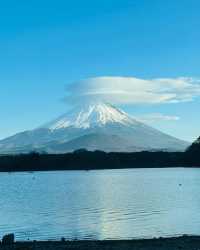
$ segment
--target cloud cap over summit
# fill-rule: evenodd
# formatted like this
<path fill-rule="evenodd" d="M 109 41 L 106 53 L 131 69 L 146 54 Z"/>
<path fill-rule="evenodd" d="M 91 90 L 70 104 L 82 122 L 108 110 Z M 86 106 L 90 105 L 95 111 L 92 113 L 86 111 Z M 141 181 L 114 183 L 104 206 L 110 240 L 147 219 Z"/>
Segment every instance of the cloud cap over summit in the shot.
<path fill-rule="evenodd" d="M 183 77 L 175 78 L 164 78 L 146 79 L 142 79 L 131 77 L 114 77 L 107 76 L 101 77 L 90 78 L 78 81 L 68 85 L 66 89 L 68 95 L 65 97 L 65 101 L 70 104 L 74 103 L 95 102 L 106 102 L 118 105 L 123 104 L 133 105 L 136 104 L 157 104 L 172 103 L 185 102 L 192 101 L 195 97 L 200 96 L 200 81 L 199 79 Z"/>

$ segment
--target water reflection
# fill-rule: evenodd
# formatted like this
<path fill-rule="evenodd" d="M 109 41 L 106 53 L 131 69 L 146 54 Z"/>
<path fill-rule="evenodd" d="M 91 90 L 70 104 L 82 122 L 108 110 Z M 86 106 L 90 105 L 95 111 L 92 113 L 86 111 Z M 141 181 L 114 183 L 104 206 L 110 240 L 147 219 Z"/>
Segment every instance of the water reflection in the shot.
<path fill-rule="evenodd" d="M 63 172 L 47 172 L 0 174 L 0 235 L 10 232 L 15 232 L 18 239 L 54 239 L 63 236 L 69 239 L 92 238 L 94 239 L 125 238 L 165 236 L 181 234 L 200 234 L 200 198 L 199 194 L 200 180 L 200 169 L 172 169 L 149 169 L 117 170 Z"/>

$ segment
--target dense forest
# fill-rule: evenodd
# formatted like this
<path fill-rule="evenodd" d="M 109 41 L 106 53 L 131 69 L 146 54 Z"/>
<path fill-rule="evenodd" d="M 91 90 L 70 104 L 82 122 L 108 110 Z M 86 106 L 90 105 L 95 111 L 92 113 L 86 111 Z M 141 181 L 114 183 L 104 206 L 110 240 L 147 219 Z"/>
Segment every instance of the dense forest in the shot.
<path fill-rule="evenodd" d="M 72 153 L 60 154 L 41 154 L 33 152 L 29 154 L 11 155 L 4 155 L 0 156 L 0 171 L 30 171 L 53 170 L 83 170 L 106 169 L 134 168 L 143 168 L 186 167 L 196 167 L 200 166 L 200 146 L 193 145 L 185 152 L 147 152 L 147 151 L 131 153 L 107 153 L 100 151 L 95 151 L 93 152 L 82 149 L 76 151 Z"/>

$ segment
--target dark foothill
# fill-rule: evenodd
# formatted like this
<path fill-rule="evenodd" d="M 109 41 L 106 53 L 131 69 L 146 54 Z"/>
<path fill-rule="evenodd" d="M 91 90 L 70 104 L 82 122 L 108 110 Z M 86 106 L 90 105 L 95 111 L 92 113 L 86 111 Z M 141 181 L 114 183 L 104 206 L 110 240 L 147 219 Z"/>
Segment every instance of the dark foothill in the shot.
<path fill-rule="evenodd" d="M 14 234 L 6 234 L 8 235 L 4 235 L 2 239 L 2 245 L 10 245 L 14 243 L 15 238 Z"/>
<path fill-rule="evenodd" d="M 61 242 L 65 242 L 66 240 L 63 236 L 61 239 Z"/>

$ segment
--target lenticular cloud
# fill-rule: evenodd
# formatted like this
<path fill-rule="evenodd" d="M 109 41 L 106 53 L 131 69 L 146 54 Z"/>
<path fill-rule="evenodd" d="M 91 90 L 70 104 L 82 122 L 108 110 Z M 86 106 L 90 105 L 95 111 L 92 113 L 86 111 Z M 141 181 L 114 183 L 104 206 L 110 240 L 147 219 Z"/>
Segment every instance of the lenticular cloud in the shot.
<path fill-rule="evenodd" d="M 78 81 L 71 84 L 67 86 L 67 95 L 65 99 L 69 104 L 75 103 L 96 102 L 107 102 L 118 105 L 123 104 L 155 104 L 172 103 L 192 101 L 195 97 L 200 96 L 200 79 L 186 78 L 181 77 L 179 78 L 172 78 L 150 79 L 141 79 L 130 77 L 97 77 Z"/>

